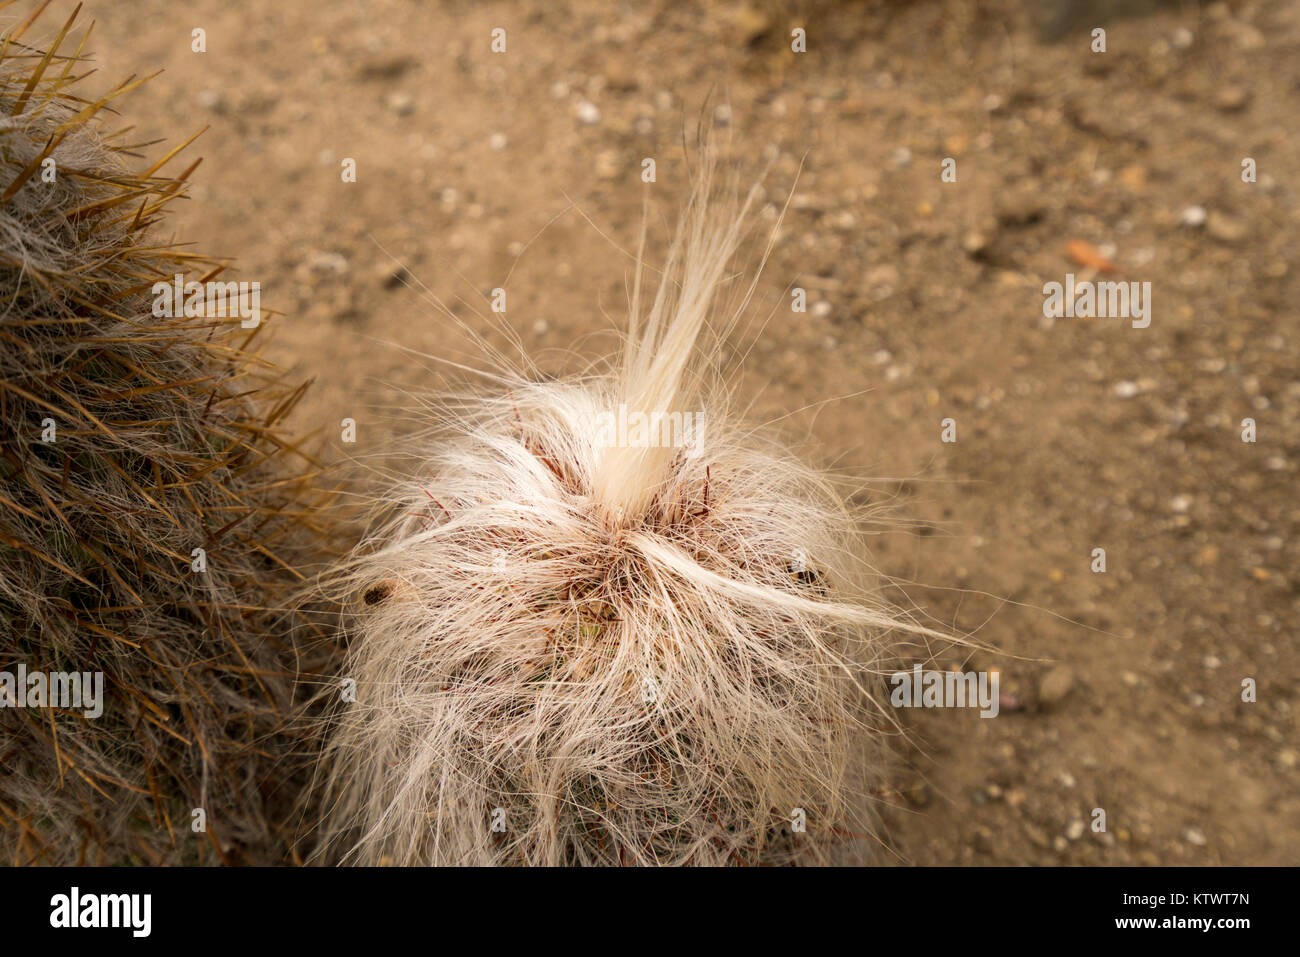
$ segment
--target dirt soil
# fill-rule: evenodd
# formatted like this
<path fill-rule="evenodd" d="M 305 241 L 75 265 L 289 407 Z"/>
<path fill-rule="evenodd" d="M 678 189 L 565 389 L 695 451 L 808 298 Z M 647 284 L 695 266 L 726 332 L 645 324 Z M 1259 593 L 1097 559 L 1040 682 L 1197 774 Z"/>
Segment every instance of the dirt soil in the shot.
<path fill-rule="evenodd" d="M 871 481 L 861 498 L 888 505 L 900 524 L 877 537 L 873 562 L 895 582 L 890 596 L 926 621 L 971 634 L 984 650 L 933 647 L 939 667 L 1000 670 L 1003 710 L 995 720 L 956 710 L 905 712 L 912 740 L 881 799 L 889 827 L 889 859 L 919 864 L 1292 864 L 1300 862 L 1299 667 L 1294 617 L 1300 613 L 1297 178 L 1300 167 L 1300 3 L 855 2 L 781 3 L 425 2 L 91 0 L 99 85 L 163 69 L 123 104 L 135 138 L 176 141 L 211 126 L 184 156 L 205 157 L 169 228 L 202 250 L 239 259 L 236 278 L 261 281 L 272 357 L 317 384 L 295 420 L 340 461 L 414 443 L 409 393 L 444 383 L 438 364 L 411 352 L 469 359 L 469 345 L 438 302 L 499 345 L 484 296 L 505 285 L 509 321 L 548 372 L 577 371 L 608 349 L 623 314 L 646 190 L 657 249 L 686 195 L 690 167 L 682 145 L 703 111 L 746 178 L 768 170 L 745 269 L 752 270 L 780 206 L 792 200 L 751 309 L 762 338 L 738 338 L 738 392 L 758 421 L 778 420 L 808 456 Z M 1044 285 L 1067 275 L 1151 283 L 1151 326 L 1118 319 L 1044 318 Z M 357 446 L 337 442 L 342 418 L 358 420 Z M 807 29 L 807 53 L 791 51 L 791 25 Z M 794 286 L 808 290 L 808 312 L 790 310 Z M 656 183 L 641 183 L 644 157 L 656 159 Z M 1106 53 L 1091 51 L 1093 27 L 1106 29 Z M 955 419 L 957 442 L 940 441 L 943 419 Z M 506 53 L 490 50 L 495 27 L 506 29 Z M 193 29 L 206 30 L 206 53 L 191 51 Z M 1257 442 L 1242 441 L 1242 419 L 1256 421 Z M 940 179 L 944 158 L 955 159 L 956 183 Z M 1257 701 L 1243 702 L 1243 678 L 1257 682 Z M 1256 161 L 1256 182 L 1242 182 L 1245 157 Z M 345 159 L 356 160 L 356 183 L 341 178 Z M 50 22 L 73 6 L 57 0 Z"/>

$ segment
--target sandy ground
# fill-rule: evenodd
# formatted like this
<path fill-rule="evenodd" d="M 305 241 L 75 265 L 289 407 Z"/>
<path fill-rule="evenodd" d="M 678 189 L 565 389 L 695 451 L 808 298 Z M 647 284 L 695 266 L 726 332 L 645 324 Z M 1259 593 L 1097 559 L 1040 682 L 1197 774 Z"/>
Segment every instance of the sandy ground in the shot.
<path fill-rule="evenodd" d="M 737 337 L 738 393 L 758 420 L 777 420 L 812 458 L 874 481 L 861 493 L 906 523 L 880 534 L 872 561 L 897 583 L 892 598 L 938 625 L 971 633 L 987 650 L 934 649 L 940 667 L 1000 668 L 1004 708 L 996 720 L 954 710 L 905 713 L 912 739 L 881 798 L 890 827 L 890 858 L 913 863 L 1296 863 L 1300 858 L 1296 616 L 1300 396 L 1296 334 L 1300 55 L 1300 4 L 1158 4 L 971 2 L 818 3 L 792 17 L 781 4 L 365 2 L 92 2 L 100 89 L 130 74 L 165 70 L 124 103 L 138 138 L 177 140 L 211 126 L 186 155 L 205 157 L 170 228 L 205 251 L 238 258 L 238 278 L 262 282 L 263 305 L 277 310 L 269 354 L 317 386 L 295 421 L 340 460 L 339 420 L 358 420 L 358 457 L 412 444 L 405 394 L 444 383 L 437 365 L 403 350 L 464 359 L 469 347 L 439 303 L 496 343 L 484 296 L 506 285 L 509 321 L 548 372 L 574 371 L 603 354 L 620 322 L 647 188 L 652 245 L 662 243 L 689 181 L 682 136 L 705 110 L 746 178 L 768 170 L 746 269 L 754 264 L 780 205 L 792 201 L 750 312 L 763 337 Z M 1138 330 L 1122 319 L 1044 319 L 1042 286 L 1067 276 L 1151 282 L 1151 325 Z M 790 23 L 806 26 L 807 53 L 789 50 Z M 792 286 L 808 289 L 809 312 L 790 311 Z M 1091 53 L 1089 30 L 1107 29 L 1107 52 Z M 656 158 L 657 182 L 642 186 L 642 158 Z M 1243 157 L 1257 161 L 1257 183 L 1241 182 Z M 490 51 L 494 27 L 506 29 L 507 53 Z M 1241 441 L 1243 418 L 1257 421 L 1258 442 Z M 428 288 L 422 295 L 399 280 L 402 266 Z M 940 181 L 944 158 L 956 160 L 957 182 Z M 191 52 L 193 29 L 206 30 L 206 53 Z M 1106 549 L 1106 572 L 1091 572 L 1093 549 Z M 1257 702 L 1241 701 L 1245 677 L 1257 681 Z M 946 417 L 956 420 L 957 442 L 940 441 Z M 357 183 L 341 180 L 344 159 L 356 160 Z M 1090 829 L 1096 807 L 1106 811 L 1106 832 Z M 50 22 L 73 6 L 56 0 Z"/>

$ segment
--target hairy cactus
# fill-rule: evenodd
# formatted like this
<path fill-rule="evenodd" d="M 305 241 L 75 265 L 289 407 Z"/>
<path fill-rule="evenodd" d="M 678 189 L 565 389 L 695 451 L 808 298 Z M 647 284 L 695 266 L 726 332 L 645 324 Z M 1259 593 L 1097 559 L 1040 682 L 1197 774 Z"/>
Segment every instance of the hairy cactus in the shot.
<path fill-rule="evenodd" d="M 393 513 L 332 578 L 337 597 L 350 603 L 348 668 L 356 694 L 337 711 L 321 772 L 327 799 L 319 852 L 322 859 L 377 864 L 766 864 L 863 860 L 876 848 L 868 789 L 881 770 L 889 718 L 872 685 L 895 634 L 913 631 L 875 595 L 856 521 L 831 480 L 730 416 L 704 340 L 715 295 L 737 242 L 745 208 L 715 203 L 708 160 L 650 310 L 638 321 L 636 292 L 624 354 L 603 372 L 572 381 L 533 381 L 509 370 L 492 371 L 502 389 L 431 403 L 438 438 L 412 466 L 408 482 L 385 493 Z"/>

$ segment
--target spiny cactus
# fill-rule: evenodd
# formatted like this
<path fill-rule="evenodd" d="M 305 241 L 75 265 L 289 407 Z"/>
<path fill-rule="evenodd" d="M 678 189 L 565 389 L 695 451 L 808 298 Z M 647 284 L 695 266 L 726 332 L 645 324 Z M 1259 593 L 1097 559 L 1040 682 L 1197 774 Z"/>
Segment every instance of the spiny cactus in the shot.
<path fill-rule="evenodd" d="M 155 315 L 154 283 L 171 283 L 176 275 L 211 282 L 224 264 L 188 253 L 155 234 L 161 210 L 180 195 L 196 161 L 176 177 L 159 172 L 180 147 L 143 169 L 135 151 L 100 126 L 109 104 L 136 85 L 132 79 L 100 98 L 81 97 L 85 39 L 65 53 L 76 12 L 43 50 L 24 42 L 36 15 L 2 33 L 0 54 L 0 671 L 103 673 L 102 714 L 52 706 L 0 708 L 0 855 L 11 863 L 258 862 L 286 859 L 285 808 L 293 802 L 292 736 L 282 733 L 295 699 L 297 617 L 283 611 L 285 588 L 299 582 L 296 539 L 312 534 L 310 460 L 277 430 L 304 390 L 287 387 L 252 349 L 264 323 L 249 325 L 240 315 Z"/>

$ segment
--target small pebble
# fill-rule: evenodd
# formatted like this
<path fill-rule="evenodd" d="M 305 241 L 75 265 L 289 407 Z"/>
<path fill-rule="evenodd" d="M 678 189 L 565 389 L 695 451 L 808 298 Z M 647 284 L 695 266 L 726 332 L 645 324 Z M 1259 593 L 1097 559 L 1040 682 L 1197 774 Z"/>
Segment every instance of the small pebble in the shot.
<path fill-rule="evenodd" d="M 1230 113 L 1240 111 L 1249 103 L 1249 94 L 1247 90 L 1238 86 L 1228 86 L 1219 91 L 1214 98 L 1215 106 L 1221 111 Z"/>
<path fill-rule="evenodd" d="M 335 252 L 320 251 L 313 254 L 310 265 L 313 272 L 331 272 L 340 275 L 348 271 L 348 261 L 342 254 Z"/>
<path fill-rule="evenodd" d="M 204 89 L 199 92 L 197 96 L 198 104 L 203 108 L 211 110 L 215 112 L 221 112 L 223 108 L 223 99 L 221 93 L 217 91 L 209 89 Z"/>
<path fill-rule="evenodd" d="M 402 92 L 398 92 L 391 95 L 388 100 L 388 105 L 391 111 L 399 116 L 405 116 L 409 115 L 414 111 L 415 103 L 414 98 L 408 93 Z"/>
<path fill-rule="evenodd" d="M 1207 214 L 1206 229 L 1209 235 L 1218 241 L 1228 244 L 1240 242 L 1247 236 L 1247 230 L 1245 224 L 1238 220 L 1216 211 Z"/>
<path fill-rule="evenodd" d="M 596 173 L 599 178 L 608 180 L 616 178 L 620 171 L 619 154 L 613 150 L 603 150 L 596 156 Z"/>
<path fill-rule="evenodd" d="M 1054 668 L 1045 675 L 1040 685 L 1039 694 L 1039 699 L 1042 704 L 1051 706 L 1060 702 L 1068 695 L 1074 684 L 1074 674 L 1070 668 L 1062 665 Z"/>
<path fill-rule="evenodd" d="M 405 266 L 394 264 L 389 259 L 378 264 L 375 271 L 380 283 L 386 288 L 396 288 L 411 280 L 410 274 Z"/>

